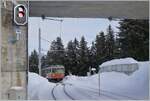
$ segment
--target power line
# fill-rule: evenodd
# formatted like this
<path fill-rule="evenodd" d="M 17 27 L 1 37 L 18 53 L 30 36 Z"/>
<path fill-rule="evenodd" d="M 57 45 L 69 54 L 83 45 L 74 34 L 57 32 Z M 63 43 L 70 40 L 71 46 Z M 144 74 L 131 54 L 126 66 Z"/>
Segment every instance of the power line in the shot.
<path fill-rule="evenodd" d="M 41 37 L 41 39 L 47 42 L 52 43 L 50 41 L 46 39 Z"/>

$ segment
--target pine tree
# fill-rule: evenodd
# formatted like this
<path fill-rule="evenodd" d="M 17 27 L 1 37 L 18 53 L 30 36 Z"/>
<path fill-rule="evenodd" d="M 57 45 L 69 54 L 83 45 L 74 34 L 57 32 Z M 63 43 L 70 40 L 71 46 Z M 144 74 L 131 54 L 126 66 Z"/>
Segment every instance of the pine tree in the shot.
<path fill-rule="evenodd" d="M 46 59 L 46 55 L 44 56 L 42 56 L 41 61 L 41 67 L 44 68 L 48 66 L 47 63 Z"/>
<path fill-rule="evenodd" d="M 118 58 L 116 59 L 121 58 L 121 51 L 119 39 L 119 35 L 117 33 L 116 35 L 115 43 L 114 54 L 114 58 Z"/>
<path fill-rule="evenodd" d="M 29 57 L 29 71 L 32 72 L 38 73 L 38 55 L 35 49 L 32 53 L 31 51 L 31 55 Z"/>
<path fill-rule="evenodd" d="M 114 57 L 115 44 L 114 33 L 110 25 L 109 26 L 107 30 L 106 41 L 106 52 L 107 60 L 113 59 Z"/>
<path fill-rule="evenodd" d="M 64 65 L 65 51 L 64 53 L 65 49 L 64 51 L 64 46 L 60 37 L 58 37 L 57 36 L 56 41 L 54 41 L 56 40 L 52 41 L 50 49 L 47 54 L 47 59 L 46 59 L 48 64 L 51 65 Z"/>
<path fill-rule="evenodd" d="M 79 41 L 75 38 L 73 42 L 74 48 L 74 50 L 76 54 L 76 61 L 79 55 Z"/>
<path fill-rule="evenodd" d="M 74 66 L 73 70 L 75 75 L 77 75 L 79 66 L 79 41 L 75 38 L 73 42 L 74 51 L 75 55 L 74 60 Z"/>
<path fill-rule="evenodd" d="M 105 37 L 104 32 L 100 32 L 96 37 L 95 45 L 96 47 L 96 57 L 97 65 L 99 65 L 103 62 L 105 61 L 106 55 L 106 41 Z"/>
<path fill-rule="evenodd" d="M 98 71 L 98 65 L 96 57 L 97 59 L 97 53 L 96 46 L 94 42 L 92 42 L 92 45 L 90 49 L 89 58 L 90 67 L 92 68 L 96 68 Z"/>
<path fill-rule="evenodd" d="M 66 66 L 65 67 L 67 68 L 65 69 L 67 73 L 67 74 L 75 72 L 73 70 L 74 66 L 75 54 L 73 43 L 72 41 L 69 41 L 67 47 L 67 53 L 66 51 L 67 56 L 66 59 L 66 64 L 65 62 Z"/>
<path fill-rule="evenodd" d="M 89 69 L 90 64 L 89 63 L 89 57 L 88 59 L 89 55 L 89 50 L 87 46 L 87 42 L 86 42 L 84 37 L 82 35 L 79 47 L 79 69 L 78 67 L 79 71 L 78 74 L 81 75 L 87 75 L 87 73 Z"/>
<path fill-rule="evenodd" d="M 120 22 L 120 24 L 119 31 L 120 29 L 119 36 L 119 40 L 120 44 L 121 52 L 122 57 L 132 57 L 138 60 L 148 60 L 149 58 L 149 20 L 136 20 L 130 19 L 126 19 Z"/>

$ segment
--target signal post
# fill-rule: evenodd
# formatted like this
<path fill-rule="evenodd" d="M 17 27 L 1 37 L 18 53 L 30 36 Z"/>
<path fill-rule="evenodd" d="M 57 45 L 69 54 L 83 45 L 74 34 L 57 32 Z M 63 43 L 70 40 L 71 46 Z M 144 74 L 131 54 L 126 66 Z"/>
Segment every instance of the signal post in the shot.
<path fill-rule="evenodd" d="M 28 7 L 28 2 L 26 1 L 16 1 L 14 0 L 10 1 L 5 0 L 1 0 L 1 22 L 0 45 L 1 50 L 0 53 L 0 71 L 0 91 L 1 97 L 0 99 L 7 100 L 27 99 L 27 80 L 28 54 L 28 47 L 27 49 L 28 41 L 28 28 L 27 24 L 28 12 L 27 13 Z"/>

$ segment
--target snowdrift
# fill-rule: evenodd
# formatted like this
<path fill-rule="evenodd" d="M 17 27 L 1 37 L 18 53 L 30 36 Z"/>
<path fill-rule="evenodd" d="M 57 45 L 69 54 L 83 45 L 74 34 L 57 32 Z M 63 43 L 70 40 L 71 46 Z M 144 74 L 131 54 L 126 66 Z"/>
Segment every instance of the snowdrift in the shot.
<path fill-rule="evenodd" d="M 49 83 L 47 79 L 42 77 L 39 75 L 38 74 L 29 72 L 28 75 L 28 99 L 31 100 L 38 100 L 42 99 L 43 100 L 52 99 L 52 96 L 50 96 L 50 92 L 55 85 L 54 83 Z"/>
<path fill-rule="evenodd" d="M 138 62 L 138 65 L 139 69 L 130 75 L 127 75 L 123 73 L 119 72 L 111 71 L 113 72 L 105 72 L 100 74 L 100 89 L 114 94 L 116 98 L 123 100 L 141 100 L 148 99 L 149 95 L 149 68 L 149 64 L 150 62 Z M 98 91 L 98 74 L 97 74 L 89 77 L 83 77 L 73 76 L 67 77 L 68 79 L 63 81 L 66 83 L 70 83 L 81 89 L 87 88 L 86 89 L 90 88 L 94 89 Z M 102 99 L 98 97 L 98 98 L 95 97 L 95 99 L 100 99 Z"/>
<path fill-rule="evenodd" d="M 139 65 L 139 69 L 132 74 L 130 75 L 129 76 L 121 73 L 112 72 L 110 73 L 102 73 L 101 78 L 101 88 L 112 92 L 126 96 L 130 97 L 128 99 L 132 98 L 133 99 L 148 99 L 149 95 L 149 77 L 148 73 L 149 69 L 148 71 L 149 66 L 149 62 L 139 62 L 138 65 Z"/>
<path fill-rule="evenodd" d="M 99 88 L 98 85 L 98 74 L 91 76 L 82 77 L 73 75 L 71 76 L 66 76 L 62 82 L 65 84 L 73 84 L 71 85 L 66 85 L 66 91 L 73 97 L 78 100 L 86 100 L 90 99 L 93 100 L 108 99 L 131 100 L 144 100 L 148 99 L 149 95 L 149 77 L 148 73 L 149 73 L 148 67 L 149 69 L 149 64 L 150 62 L 137 62 L 135 61 L 133 62 L 138 64 L 138 70 L 134 71 L 131 75 L 127 75 L 121 72 L 114 72 L 116 71 L 108 72 L 104 72 L 100 74 L 100 92 L 101 96 L 98 95 Z M 53 88 L 56 84 L 54 83 L 48 82 L 48 80 L 34 73 L 29 73 L 28 86 L 28 95 L 29 99 L 34 100 L 42 99 L 43 100 L 49 100 L 54 98 L 50 94 Z M 63 97 L 64 93 L 63 90 L 59 90 L 57 87 L 56 91 L 57 90 L 55 94 L 58 96 L 61 95 L 59 98 L 65 99 L 66 96 Z M 114 63 L 116 63 L 116 64 L 120 61 Z M 58 95 L 56 94 L 58 91 Z M 62 96 L 61 94 L 62 92 Z"/>

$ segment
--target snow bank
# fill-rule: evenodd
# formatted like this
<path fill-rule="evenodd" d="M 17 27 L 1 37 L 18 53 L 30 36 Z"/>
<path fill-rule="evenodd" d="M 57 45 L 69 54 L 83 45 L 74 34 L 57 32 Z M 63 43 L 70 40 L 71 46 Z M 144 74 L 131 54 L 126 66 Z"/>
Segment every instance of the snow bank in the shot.
<path fill-rule="evenodd" d="M 149 76 L 148 74 L 149 62 L 139 62 L 138 65 L 139 65 L 139 69 L 132 74 L 133 75 L 127 76 L 129 75 L 125 75 L 122 73 L 115 73 L 117 72 L 103 73 L 101 75 L 101 88 L 105 90 L 119 94 L 126 96 L 128 96 L 134 99 L 148 99 L 149 89 Z M 94 82 L 96 80 L 95 78 Z"/>
<path fill-rule="evenodd" d="M 148 99 L 149 95 L 149 77 L 148 72 L 149 64 L 150 62 L 138 62 L 139 69 L 130 75 L 125 75 L 124 73 L 118 72 L 109 72 L 101 73 L 100 78 L 100 86 L 101 92 L 104 90 L 106 92 L 114 94 L 116 98 L 124 100 L 130 100 L 134 99 L 135 100 L 139 99 L 141 100 Z M 98 74 L 88 77 L 82 77 L 72 76 L 68 77 L 68 80 L 65 80 L 65 83 L 69 83 L 73 84 L 76 88 L 77 90 L 77 88 L 84 91 L 85 87 L 86 89 L 90 88 L 95 89 L 97 92 L 98 90 Z M 97 99 L 101 99 L 102 98 L 97 98 Z M 74 88 L 69 88 L 72 89 Z M 79 92 L 79 94 L 78 97 L 80 94 Z M 87 90 L 86 92 L 88 92 Z M 97 97 L 99 97 L 98 95 Z M 94 98 L 96 99 L 96 97 Z"/>
<path fill-rule="evenodd" d="M 138 65 L 138 70 L 137 70 L 130 75 L 125 75 L 124 73 L 120 72 L 113 72 L 115 71 L 109 72 L 105 72 L 100 74 L 100 82 L 101 96 L 98 95 L 99 88 L 98 84 L 98 74 L 97 74 L 90 76 L 83 77 L 71 75 L 72 76 L 67 76 L 63 79 L 62 83 L 66 84 L 66 89 L 69 94 L 76 99 L 79 100 L 83 99 L 84 100 L 92 99 L 93 100 L 107 99 L 108 100 L 112 99 L 127 100 L 144 100 L 148 99 L 149 95 L 149 69 L 150 62 L 137 62 L 130 58 L 126 59 L 125 58 L 127 64 L 137 63 Z M 54 83 L 48 82 L 48 80 L 42 77 L 37 74 L 28 72 L 28 99 L 31 100 L 52 100 L 53 98 L 51 93 L 53 88 L 53 87 L 57 85 Z M 63 90 L 63 86 L 59 85 L 55 90 L 55 96 L 56 96 L 60 99 L 68 99 Z M 113 60 L 115 61 L 105 63 L 105 67 L 109 63 L 111 64 L 111 65 L 115 63 L 118 64 L 118 67 L 125 62 L 120 62 L 120 64 L 119 65 L 119 60 Z M 67 85 L 69 84 L 67 83 L 71 84 L 73 85 Z"/>
<path fill-rule="evenodd" d="M 51 92 L 52 88 L 56 85 L 53 83 L 48 82 L 48 81 L 47 79 L 40 76 L 38 74 L 29 72 L 28 75 L 28 99 L 31 100 L 38 100 L 40 99 L 45 100 L 43 99 L 48 100 L 52 99 L 51 94 Z"/>

